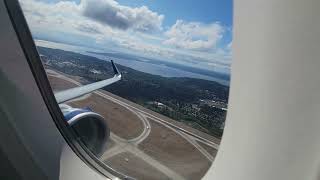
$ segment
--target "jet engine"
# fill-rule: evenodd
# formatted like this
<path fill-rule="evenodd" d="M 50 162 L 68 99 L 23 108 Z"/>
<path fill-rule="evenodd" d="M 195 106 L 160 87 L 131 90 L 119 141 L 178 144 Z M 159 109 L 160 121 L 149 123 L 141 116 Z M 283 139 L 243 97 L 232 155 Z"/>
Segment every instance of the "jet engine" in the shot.
<path fill-rule="evenodd" d="M 88 149 L 98 157 L 100 157 L 107 147 L 106 146 L 106 142 L 108 141 L 110 134 L 110 130 L 108 125 L 104 118 L 100 115 L 94 112 L 89 108 L 82 108 L 84 109 L 76 108 L 72 108 L 71 106 L 64 104 L 59 104 L 60 108 L 65 118 L 68 123 L 74 130 L 80 140 L 85 144 Z"/>

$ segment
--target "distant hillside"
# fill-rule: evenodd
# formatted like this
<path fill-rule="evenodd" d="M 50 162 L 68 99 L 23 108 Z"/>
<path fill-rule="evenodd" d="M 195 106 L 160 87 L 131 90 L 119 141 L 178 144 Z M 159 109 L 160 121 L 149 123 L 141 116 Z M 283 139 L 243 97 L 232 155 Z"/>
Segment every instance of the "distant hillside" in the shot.
<path fill-rule="evenodd" d="M 200 101 L 204 99 L 227 105 L 229 88 L 216 82 L 191 78 L 170 78 L 144 73 L 118 64 L 117 65 L 123 76 L 122 80 L 105 88 L 105 90 L 132 101 L 177 120 L 185 122 L 190 125 L 212 135 L 221 136 L 226 113 L 225 111 L 204 103 Z M 113 72 L 110 63 L 97 58 L 76 53 L 61 50 L 38 47 L 40 54 L 45 65 L 65 73 L 82 77 L 91 82 L 101 80 L 111 76 Z M 153 102 L 162 102 L 165 106 L 158 106 Z"/>
<path fill-rule="evenodd" d="M 144 60 L 149 60 L 148 62 L 153 64 L 157 64 L 161 65 L 164 64 L 168 67 L 174 68 L 198 74 L 209 76 L 221 79 L 226 81 L 230 81 L 230 76 L 227 74 L 220 73 L 203 69 L 197 68 L 170 62 L 166 61 L 162 61 L 154 59 L 150 59 L 145 57 L 139 57 L 139 56 L 122 53 L 118 53 L 112 52 L 113 53 L 105 52 L 103 53 L 88 51 L 88 53 L 100 55 L 103 55 L 112 58 L 118 58 L 127 59 L 144 62 Z"/>

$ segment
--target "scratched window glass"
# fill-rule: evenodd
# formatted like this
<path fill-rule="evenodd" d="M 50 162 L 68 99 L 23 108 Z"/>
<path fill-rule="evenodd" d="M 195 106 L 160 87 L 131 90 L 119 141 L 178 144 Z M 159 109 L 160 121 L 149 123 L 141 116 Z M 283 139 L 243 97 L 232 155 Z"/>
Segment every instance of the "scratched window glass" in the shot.
<path fill-rule="evenodd" d="M 70 0 L 66 1 L 52 0 L 19 0 L 32 34 L 52 89 L 66 121 L 74 128 L 82 142 L 107 166 L 119 173 L 135 179 L 201 179 L 210 167 L 215 158 L 223 132 L 228 105 L 231 57 L 232 33 L 232 0 L 205 0 L 201 1 L 185 0 L 134 1 L 130 0 Z M 79 90 L 80 85 L 85 87 Z"/>

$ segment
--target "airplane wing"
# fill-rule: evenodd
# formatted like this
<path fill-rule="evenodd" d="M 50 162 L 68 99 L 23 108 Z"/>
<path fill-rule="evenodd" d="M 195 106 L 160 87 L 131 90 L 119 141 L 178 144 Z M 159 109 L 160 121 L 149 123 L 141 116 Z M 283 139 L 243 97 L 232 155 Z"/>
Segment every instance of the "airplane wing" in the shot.
<path fill-rule="evenodd" d="M 69 89 L 58 92 L 54 94 L 56 99 L 58 103 L 59 104 L 64 102 L 81 96 L 87 94 L 91 92 L 109 85 L 121 80 L 121 74 L 118 70 L 113 61 L 111 60 L 112 65 L 114 72 L 114 77 L 104 80 L 86 85 Z"/>

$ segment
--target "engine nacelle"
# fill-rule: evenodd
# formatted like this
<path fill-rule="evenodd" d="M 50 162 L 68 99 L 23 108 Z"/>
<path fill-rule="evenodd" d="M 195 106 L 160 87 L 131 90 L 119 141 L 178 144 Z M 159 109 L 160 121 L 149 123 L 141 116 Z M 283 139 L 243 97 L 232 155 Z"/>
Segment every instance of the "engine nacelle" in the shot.
<path fill-rule="evenodd" d="M 109 138 L 110 134 L 110 130 L 108 125 L 104 118 L 100 115 L 94 112 L 88 108 L 81 109 L 77 108 L 73 108 L 65 104 L 60 104 L 60 108 L 63 113 L 65 118 L 69 125 L 73 128 L 80 139 L 87 147 L 92 152 L 97 156 L 100 157 L 107 147 L 106 148 L 106 144 Z"/>

